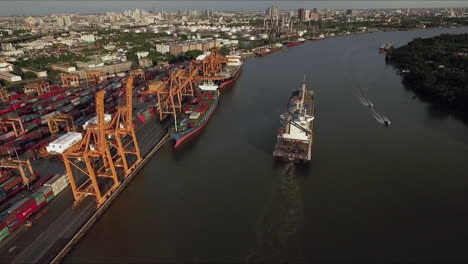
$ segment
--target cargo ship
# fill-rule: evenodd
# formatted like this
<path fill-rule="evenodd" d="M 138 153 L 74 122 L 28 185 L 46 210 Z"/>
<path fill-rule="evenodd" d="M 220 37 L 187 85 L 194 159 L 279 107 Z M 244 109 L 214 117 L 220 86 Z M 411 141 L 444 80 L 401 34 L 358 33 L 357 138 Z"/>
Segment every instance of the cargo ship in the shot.
<path fill-rule="evenodd" d="M 278 159 L 284 161 L 288 161 L 296 163 L 303 163 L 311 160 L 311 151 L 313 140 L 314 105 L 315 96 L 312 90 L 306 89 L 305 77 L 301 89 L 293 90 L 287 107 L 287 112 L 280 116 L 280 127 L 277 133 L 277 140 L 273 152 L 273 156 Z"/>
<path fill-rule="evenodd" d="M 224 77 L 224 79 L 220 82 L 219 87 L 221 89 L 225 89 L 229 88 L 233 86 L 237 80 L 242 70 L 243 63 L 240 56 L 238 55 L 226 55 L 228 56 L 224 56 L 228 59 L 228 61 L 220 75 Z"/>
<path fill-rule="evenodd" d="M 177 115 L 174 121 L 174 125 L 169 128 L 169 134 L 174 141 L 175 141 L 174 148 L 176 148 L 186 140 L 203 128 L 207 123 L 218 106 L 219 100 L 219 86 L 212 82 L 206 82 L 199 86 L 200 90 L 193 98 L 189 98 L 188 102 L 183 105 L 182 112 Z"/>
<path fill-rule="evenodd" d="M 305 39 L 301 38 L 300 37 L 297 41 L 293 42 L 288 42 L 284 44 L 289 47 L 303 44 L 305 43 Z"/>

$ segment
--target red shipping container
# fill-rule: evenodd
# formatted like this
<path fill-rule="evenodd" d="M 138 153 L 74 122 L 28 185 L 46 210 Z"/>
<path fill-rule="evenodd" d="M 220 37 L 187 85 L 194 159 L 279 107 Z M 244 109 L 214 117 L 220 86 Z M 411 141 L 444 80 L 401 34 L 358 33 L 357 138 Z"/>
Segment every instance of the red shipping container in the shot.
<path fill-rule="evenodd" d="M 27 219 L 30 216 L 36 212 L 37 212 L 38 208 L 36 204 L 34 199 L 30 198 L 31 199 L 28 199 L 14 211 L 18 220 L 20 223 L 24 223 Z"/>
<path fill-rule="evenodd" d="M 5 175 L 1 177 L 0 178 L 0 185 L 12 178 L 13 175 Z"/>
<path fill-rule="evenodd" d="M 22 178 L 20 177 L 16 177 L 15 179 L 8 183 L 8 184 L 3 186 L 3 188 L 5 191 L 5 192 L 9 191 L 17 185 L 21 183 L 22 183 Z"/>

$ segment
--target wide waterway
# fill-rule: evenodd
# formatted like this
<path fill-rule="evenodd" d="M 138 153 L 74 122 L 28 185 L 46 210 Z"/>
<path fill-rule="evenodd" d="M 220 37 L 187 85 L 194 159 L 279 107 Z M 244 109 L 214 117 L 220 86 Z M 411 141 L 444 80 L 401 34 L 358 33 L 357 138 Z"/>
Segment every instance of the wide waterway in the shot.
<path fill-rule="evenodd" d="M 203 131 L 190 142 L 174 151 L 169 143 L 159 151 L 65 260 L 65 263 L 99 262 L 104 263 L 277 263 L 319 263 L 340 261 L 358 263 L 369 261 L 377 263 L 390 262 L 468 261 L 466 246 L 468 238 L 468 128 L 466 124 L 418 99 L 401 85 L 401 78 L 377 50 L 383 42 L 391 41 L 398 47 L 417 37 L 429 37 L 443 33 L 467 33 L 467 28 L 365 34 L 337 37 L 290 48 L 286 51 L 246 61 L 242 75 L 233 89 L 222 92 L 222 100 L 219 108 Z M 299 87 L 305 73 L 308 85 L 316 92 L 316 116 L 312 163 L 307 166 L 287 165 L 273 161 L 271 153 L 279 123 L 279 115 L 284 111 L 291 89 Z M 393 124 L 388 128 L 378 123 L 369 109 L 362 105 L 353 93 L 359 88 L 375 105 L 377 111 L 390 119 Z"/>

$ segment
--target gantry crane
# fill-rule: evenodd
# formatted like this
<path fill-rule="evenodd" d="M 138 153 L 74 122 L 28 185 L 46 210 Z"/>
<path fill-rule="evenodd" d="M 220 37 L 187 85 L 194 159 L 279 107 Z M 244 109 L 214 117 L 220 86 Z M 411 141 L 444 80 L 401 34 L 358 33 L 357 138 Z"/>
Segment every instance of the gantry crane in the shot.
<path fill-rule="evenodd" d="M 99 208 L 120 184 L 117 173 L 105 135 L 105 131 L 106 127 L 104 119 L 104 101 L 105 91 L 101 90 L 96 93 L 96 114 L 97 124 L 89 124 L 85 134 L 81 141 L 65 151 L 63 158 L 64 162 L 70 181 L 76 204 L 89 195 L 93 195 L 96 197 L 97 205 Z"/>
<path fill-rule="evenodd" d="M 34 172 L 31 165 L 30 160 L 8 159 L 2 159 L 4 160 L 0 160 L 0 168 L 11 168 L 16 169 L 19 171 L 23 181 L 23 184 L 26 185 L 35 180 L 36 176 L 37 176 Z"/>
<path fill-rule="evenodd" d="M 9 94 L 8 93 L 6 89 L 1 88 L 0 91 L 0 97 L 1 101 L 5 102 L 9 102 L 10 100 Z"/>
<path fill-rule="evenodd" d="M 68 88 L 72 86 L 77 87 L 79 86 L 79 75 L 75 74 L 64 74 L 60 76 L 62 77 L 61 78 L 63 87 L 68 87 Z"/>
<path fill-rule="evenodd" d="M 108 142 L 117 149 L 118 154 L 120 157 L 116 163 L 118 165 L 123 167 L 125 177 L 129 175 L 134 168 L 142 161 L 139 147 L 133 125 L 133 94 L 132 92 L 134 77 L 132 76 L 127 79 L 126 88 L 125 105 L 119 106 L 109 125 L 106 129 L 107 138 L 114 141 Z"/>
<path fill-rule="evenodd" d="M 51 117 L 47 118 L 46 119 L 48 125 L 50 133 L 53 134 L 58 133 L 60 130 L 60 125 L 64 124 L 66 128 L 66 131 L 69 132 L 76 131 L 75 125 L 74 124 L 74 120 L 72 116 L 68 114 L 58 114 Z"/>
<path fill-rule="evenodd" d="M 18 117 L 16 118 L 10 118 L 3 120 L 0 121 L 0 127 L 6 132 L 8 132 L 11 127 L 16 137 L 18 137 L 25 134 L 25 131 L 22 120 L 22 119 Z"/>
<path fill-rule="evenodd" d="M 26 94 L 30 94 L 35 92 L 39 95 L 41 95 L 50 90 L 49 82 L 47 81 L 35 81 L 37 82 L 32 82 L 26 85 L 25 84 L 24 91 Z"/>
<path fill-rule="evenodd" d="M 143 70 L 139 69 L 135 70 L 132 70 L 130 73 L 130 77 L 139 77 L 142 79 L 140 80 L 145 80 L 145 74 Z"/>
<path fill-rule="evenodd" d="M 182 107 L 182 101 L 184 96 L 193 96 L 198 81 L 205 80 L 221 80 L 224 78 L 218 75 L 222 70 L 222 65 L 227 63 L 227 59 L 219 54 L 219 49 L 213 49 L 209 55 L 202 60 L 193 60 L 187 68 L 178 70 L 171 72 L 170 76 L 166 84 L 162 82 L 151 83 L 148 87 L 148 93 L 152 93 L 157 95 L 159 116 L 160 114 L 160 120 L 171 114 L 175 116 Z"/>
<path fill-rule="evenodd" d="M 104 72 L 96 71 L 87 71 L 86 74 L 86 81 L 89 82 L 89 81 L 94 80 L 96 84 L 98 84 L 102 82 L 105 76 L 106 76 Z"/>

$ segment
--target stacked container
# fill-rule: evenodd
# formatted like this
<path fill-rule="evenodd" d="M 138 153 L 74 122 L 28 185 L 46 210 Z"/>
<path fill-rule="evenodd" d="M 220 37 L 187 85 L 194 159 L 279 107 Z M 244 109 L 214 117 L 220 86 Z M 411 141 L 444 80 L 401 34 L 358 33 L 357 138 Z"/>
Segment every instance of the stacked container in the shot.
<path fill-rule="evenodd" d="M 43 193 L 41 192 L 33 192 L 30 197 L 34 200 L 38 208 L 40 208 L 44 207 L 47 203 L 46 199 Z"/>
<path fill-rule="evenodd" d="M 15 214 L 17 218 L 20 223 L 24 223 L 27 219 L 27 218 L 33 214 L 38 211 L 38 207 L 36 204 L 35 200 L 31 198 L 25 198 L 21 200 L 12 205 L 8 210 L 8 213 Z"/>
<path fill-rule="evenodd" d="M 55 196 L 53 190 L 51 186 L 43 186 L 36 191 L 39 192 L 43 194 L 45 198 L 47 203 L 49 203 Z"/>
<path fill-rule="evenodd" d="M 67 187 L 69 183 L 69 179 L 67 175 L 68 174 L 58 174 L 54 176 L 54 177 L 44 184 L 44 186 L 49 186 L 51 187 L 54 194 L 56 196 Z"/>

